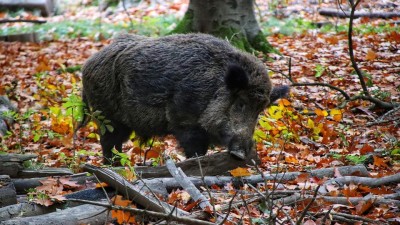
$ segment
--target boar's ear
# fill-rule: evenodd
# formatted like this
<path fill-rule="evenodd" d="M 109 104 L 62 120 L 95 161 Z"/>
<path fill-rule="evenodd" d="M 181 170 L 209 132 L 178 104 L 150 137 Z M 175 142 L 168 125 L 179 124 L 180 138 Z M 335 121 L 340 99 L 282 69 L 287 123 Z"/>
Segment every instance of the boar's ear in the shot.
<path fill-rule="evenodd" d="M 243 68 L 237 65 L 231 64 L 228 67 L 225 77 L 225 83 L 228 89 L 232 91 L 235 91 L 246 88 L 248 86 L 249 80 L 247 73 L 243 70 Z"/>
<path fill-rule="evenodd" d="M 273 87 L 273 88 L 270 95 L 270 103 L 272 103 L 280 98 L 286 97 L 288 94 L 290 89 L 289 86 L 285 85 L 281 85 L 283 86 L 279 86 Z"/>

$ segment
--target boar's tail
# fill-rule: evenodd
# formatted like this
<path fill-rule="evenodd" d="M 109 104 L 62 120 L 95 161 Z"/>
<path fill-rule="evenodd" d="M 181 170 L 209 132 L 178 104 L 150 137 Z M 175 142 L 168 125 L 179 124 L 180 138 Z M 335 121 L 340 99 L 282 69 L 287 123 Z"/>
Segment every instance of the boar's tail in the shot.
<path fill-rule="evenodd" d="M 82 101 L 84 104 L 82 108 L 82 117 L 81 121 L 79 121 L 74 131 L 74 136 L 76 136 L 76 132 L 81 128 L 85 126 L 86 126 L 90 119 L 91 118 L 87 115 L 90 113 L 90 109 L 87 98 L 85 94 L 84 90 L 82 90 Z"/>

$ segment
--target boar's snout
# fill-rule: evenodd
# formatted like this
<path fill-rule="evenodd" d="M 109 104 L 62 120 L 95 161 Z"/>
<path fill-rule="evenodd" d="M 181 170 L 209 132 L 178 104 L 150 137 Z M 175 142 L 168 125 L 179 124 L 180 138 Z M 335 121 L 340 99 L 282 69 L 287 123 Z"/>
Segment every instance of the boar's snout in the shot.
<path fill-rule="evenodd" d="M 239 135 L 235 135 L 230 141 L 228 147 L 229 152 L 234 156 L 245 161 L 246 157 L 252 149 L 254 144 L 252 139 L 251 137 L 243 138 L 245 137 Z"/>

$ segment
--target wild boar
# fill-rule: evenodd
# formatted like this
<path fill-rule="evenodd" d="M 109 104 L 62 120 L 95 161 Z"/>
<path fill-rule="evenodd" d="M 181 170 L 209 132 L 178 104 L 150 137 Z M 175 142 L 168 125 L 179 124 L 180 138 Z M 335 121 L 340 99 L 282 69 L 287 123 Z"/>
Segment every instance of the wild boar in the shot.
<path fill-rule="evenodd" d="M 83 68 L 83 101 L 94 110 L 99 110 L 111 123 L 114 132 L 107 131 L 99 137 L 106 163 L 112 156 L 111 149 L 114 147 L 120 151 L 132 132 L 144 139 L 154 136 L 174 135 L 188 157 L 205 155 L 210 144 L 226 146 L 233 155 L 243 159 L 252 148 L 253 142 L 252 138 L 259 114 L 275 100 L 287 94 L 289 87 L 283 86 L 273 89 L 266 69 L 262 62 L 252 55 L 241 51 L 230 45 L 227 41 L 205 34 L 181 34 L 155 38 L 125 34 L 118 37 L 111 44 L 89 58 Z"/>

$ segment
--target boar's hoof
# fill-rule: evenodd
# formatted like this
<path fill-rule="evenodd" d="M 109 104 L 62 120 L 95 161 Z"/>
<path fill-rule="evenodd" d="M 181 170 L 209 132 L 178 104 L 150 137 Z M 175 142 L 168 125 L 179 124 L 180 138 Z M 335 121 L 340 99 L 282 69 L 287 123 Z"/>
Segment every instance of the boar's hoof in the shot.
<path fill-rule="evenodd" d="M 246 156 L 246 155 L 245 151 L 241 150 L 235 150 L 237 151 L 232 151 L 229 153 L 236 157 L 242 160 L 245 160 Z"/>

